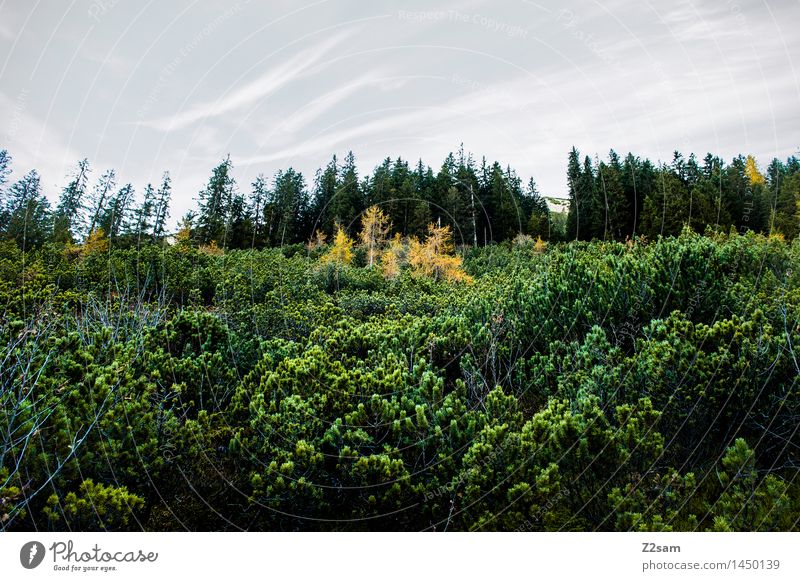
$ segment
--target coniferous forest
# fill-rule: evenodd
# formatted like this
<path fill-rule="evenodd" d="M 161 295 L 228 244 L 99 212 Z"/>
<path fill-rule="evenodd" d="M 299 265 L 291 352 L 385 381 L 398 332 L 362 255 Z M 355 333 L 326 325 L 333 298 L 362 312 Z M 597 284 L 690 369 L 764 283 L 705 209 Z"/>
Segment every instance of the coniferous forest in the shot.
<path fill-rule="evenodd" d="M 114 171 L 79 161 L 60 192 L 45 192 L 36 170 L 19 176 L 9 152 L 0 152 L 0 524 L 2 530 L 218 530 L 783 531 L 800 529 L 800 398 L 800 159 L 775 160 L 761 169 L 753 157 L 683 156 L 657 163 L 631 154 L 591 158 L 574 149 L 565 156 L 568 212 L 554 212 L 533 180 L 526 181 L 508 166 L 458 151 L 437 167 L 389 158 L 363 176 L 352 153 L 307 176 L 291 168 L 239 184 L 229 156 L 213 168 L 190 213 L 171 217 L 172 182 L 169 173 L 153 184 L 122 184 Z"/>

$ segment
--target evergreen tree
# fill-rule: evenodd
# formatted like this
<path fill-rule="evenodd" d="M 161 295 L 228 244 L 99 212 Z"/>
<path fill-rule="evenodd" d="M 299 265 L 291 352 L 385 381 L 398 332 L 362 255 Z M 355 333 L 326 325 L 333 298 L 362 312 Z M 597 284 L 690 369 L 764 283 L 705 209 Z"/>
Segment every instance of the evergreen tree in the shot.
<path fill-rule="evenodd" d="M 126 184 L 120 188 L 105 207 L 99 218 L 98 223 L 99 227 L 106 233 L 109 240 L 114 241 L 118 239 L 123 233 L 124 228 L 129 220 L 128 212 L 130 204 L 134 196 L 134 191 L 131 184 Z"/>
<path fill-rule="evenodd" d="M 140 204 L 136 209 L 133 215 L 132 234 L 136 241 L 136 247 L 140 249 L 142 242 L 151 237 L 152 226 L 156 205 L 156 192 L 152 185 L 148 183 L 144 190 L 143 198 Z"/>
<path fill-rule="evenodd" d="M 398 157 L 393 164 L 391 181 L 394 198 L 394 203 L 384 210 L 388 214 L 394 229 L 404 235 L 408 233 L 409 227 L 413 212 L 419 200 L 416 190 L 414 173 L 406 161 Z"/>
<path fill-rule="evenodd" d="M 336 193 L 329 205 L 329 213 L 333 222 L 338 222 L 348 231 L 365 207 L 365 202 L 355 163 L 355 158 L 351 150 L 345 157 L 337 187 Z"/>
<path fill-rule="evenodd" d="M 54 216 L 53 239 L 60 243 L 74 242 L 80 234 L 80 228 L 84 207 L 83 203 L 87 188 L 88 180 L 88 175 L 91 171 L 88 160 L 84 158 L 78 162 L 78 165 L 69 183 L 62 191 Z"/>
<path fill-rule="evenodd" d="M 646 199 L 654 194 L 656 186 L 656 171 L 650 160 L 641 160 L 629 152 L 622 167 L 622 180 L 629 213 L 629 220 L 627 230 L 631 235 L 644 233 L 641 229 L 642 218 Z"/>
<path fill-rule="evenodd" d="M 568 164 L 567 173 L 569 204 L 566 228 L 567 239 L 579 239 L 585 235 L 581 230 L 581 224 L 586 222 L 582 215 L 586 211 L 582 204 L 583 200 L 579 194 L 579 190 L 582 179 L 578 150 L 573 146 L 568 156 Z"/>
<path fill-rule="evenodd" d="M 153 241 L 159 241 L 165 234 L 166 223 L 169 217 L 169 206 L 171 199 L 171 180 L 169 172 L 164 172 L 161 184 L 155 195 L 153 224 L 152 237 Z"/>
<path fill-rule="evenodd" d="M 594 238 L 603 239 L 608 228 L 606 211 L 600 197 L 601 193 L 597 187 L 595 174 L 590 157 L 585 155 L 582 169 L 578 183 L 578 196 L 581 202 L 580 230 L 581 234 L 580 239 L 589 240 Z"/>
<path fill-rule="evenodd" d="M 251 240 L 250 244 L 252 248 L 260 248 L 266 244 L 265 213 L 265 207 L 270 194 L 269 194 L 267 181 L 263 174 L 259 174 L 251 185 L 252 189 L 248 211 L 252 221 Z"/>
<path fill-rule="evenodd" d="M 527 234 L 533 237 L 537 237 L 548 241 L 551 237 L 551 220 L 549 208 L 546 201 L 539 193 L 534 179 L 531 177 L 528 183 L 527 197 L 530 201 L 530 215 L 527 227 Z"/>
<path fill-rule="evenodd" d="M 101 217 L 105 212 L 111 196 L 111 193 L 116 185 L 116 174 L 114 170 L 110 169 L 103 173 L 96 184 L 89 199 L 88 210 L 88 215 L 89 221 L 84 235 L 88 237 L 96 228 Z"/>
<path fill-rule="evenodd" d="M 615 151 L 611 150 L 609 154 L 609 163 L 600 162 L 598 166 L 597 177 L 599 184 L 597 189 L 600 195 L 600 199 L 605 210 L 607 229 L 604 238 L 614 240 L 623 240 L 631 233 L 629 229 L 632 220 L 630 214 L 629 201 L 623 184 L 622 165 Z"/>
<path fill-rule="evenodd" d="M 0 152 L 0 233 L 7 223 L 9 218 L 9 211 L 8 207 L 9 203 L 5 187 L 8 177 L 11 172 L 11 157 L 5 149 L 1 149 Z"/>
<path fill-rule="evenodd" d="M 459 198 L 456 211 L 461 212 L 456 217 L 459 227 L 462 243 L 470 244 L 476 247 L 478 243 L 478 234 L 479 228 L 478 221 L 480 201 L 480 186 L 472 155 L 466 156 L 462 144 L 459 150 L 459 155 L 455 175 L 455 184 Z"/>
<path fill-rule="evenodd" d="M 335 224 L 333 204 L 337 194 L 338 183 L 338 163 L 335 154 L 324 170 L 316 171 L 313 199 L 310 210 L 311 218 L 311 231 L 319 230 L 329 237 L 334 234 Z"/>
<path fill-rule="evenodd" d="M 31 250 L 41 246 L 47 241 L 52 227 L 49 203 L 41 191 L 40 178 L 36 170 L 32 170 L 11 186 L 8 192 L 8 221 L 4 233 L 6 239 L 14 240 L 22 250 Z"/>
<path fill-rule="evenodd" d="M 429 166 L 425 166 L 420 158 L 412 177 L 413 183 L 414 198 L 407 209 L 408 215 L 404 233 L 409 236 L 422 236 L 432 219 L 430 203 L 434 196 L 435 180 L 432 170 Z"/>
<path fill-rule="evenodd" d="M 308 198 L 303 175 L 290 168 L 285 171 L 280 171 L 276 174 L 271 197 L 266 206 L 268 241 L 271 246 L 279 246 L 305 241 L 311 233 L 305 231 L 303 219 L 307 212 Z"/>
<path fill-rule="evenodd" d="M 240 192 L 233 196 L 228 213 L 228 217 L 229 223 L 227 228 L 228 234 L 228 247 L 233 248 L 246 248 L 250 246 L 252 238 L 253 227 L 252 216 L 246 203 L 244 197 Z"/>
<path fill-rule="evenodd" d="M 235 187 L 235 181 L 232 175 L 232 163 L 228 155 L 219 165 L 214 168 L 206 186 L 199 194 L 198 207 L 198 212 L 194 223 L 195 227 L 194 235 L 197 242 L 204 245 L 209 244 L 214 240 L 220 247 L 225 247 L 227 242 L 228 213 L 233 199 Z"/>

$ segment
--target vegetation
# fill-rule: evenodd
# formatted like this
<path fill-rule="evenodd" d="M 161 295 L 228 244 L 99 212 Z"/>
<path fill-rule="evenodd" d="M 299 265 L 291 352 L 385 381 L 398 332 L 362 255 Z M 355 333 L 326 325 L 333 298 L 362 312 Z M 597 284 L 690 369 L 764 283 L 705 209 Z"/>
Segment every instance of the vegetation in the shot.
<path fill-rule="evenodd" d="M 7 154 L 0 155 L 3 225 L 0 249 L 0 528 L 15 530 L 797 530 L 800 519 L 798 456 L 800 413 L 800 245 L 796 233 L 799 163 L 773 163 L 764 175 L 746 158 L 725 167 L 713 159 L 698 170 L 692 159 L 657 168 L 636 158 L 580 165 L 575 151 L 569 160 L 570 210 L 563 235 L 543 226 L 554 221 L 531 184 L 524 194 L 512 172 L 495 165 L 476 170 L 465 156 L 449 157 L 440 173 L 386 161 L 366 182 L 358 180 L 352 156 L 319 172 L 312 197 L 299 173 L 279 172 L 272 187 L 257 179 L 252 201 L 238 193 L 228 160 L 218 167 L 173 241 L 166 240 L 170 176 L 136 203 L 131 186 L 118 188 L 110 171 L 91 187 L 88 163 L 82 162 L 52 213 L 34 171 L 9 186 Z M 674 200 L 685 193 L 689 209 Z"/>

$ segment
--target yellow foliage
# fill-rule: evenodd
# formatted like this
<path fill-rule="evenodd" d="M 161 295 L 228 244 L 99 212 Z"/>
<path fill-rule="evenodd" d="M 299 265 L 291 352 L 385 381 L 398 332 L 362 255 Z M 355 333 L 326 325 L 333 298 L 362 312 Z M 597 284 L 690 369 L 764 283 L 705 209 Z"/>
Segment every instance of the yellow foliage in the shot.
<path fill-rule="evenodd" d="M 91 232 L 80 249 L 80 253 L 83 258 L 92 254 L 106 252 L 109 247 L 109 243 L 102 228 L 97 228 Z"/>
<path fill-rule="evenodd" d="M 403 242 L 399 233 L 397 233 L 390 243 L 390 247 L 382 253 L 380 260 L 383 276 L 388 279 L 395 279 L 400 273 L 402 257 L 404 250 Z"/>
<path fill-rule="evenodd" d="M 327 238 L 326 234 L 320 230 L 316 230 L 315 234 L 309 241 L 306 246 L 309 251 L 315 250 L 325 245 Z"/>
<path fill-rule="evenodd" d="M 752 155 L 748 155 L 745 164 L 745 174 L 753 185 L 759 184 L 763 186 L 766 182 L 764 175 L 759 171 L 756 160 Z"/>
<path fill-rule="evenodd" d="M 205 245 L 201 245 L 198 250 L 203 253 L 215 256 L 220 256 L 224 253 L 223 249 L 218 246 L 216 240 L 212 240 L 209 244 Z"/>
<path fill-rule="evenodd" d="M 383 276 L 388 279 L 395 279 L 400 273 L 400 263 L 396 254 L 387 248 L 381 255 L 380 262 Z"/>
<path fill-rule="evenodd" d="M 546 250 L 547 246 L 547 242 L 543 241 L 541 237 L 542 236 L 537 236 L 537 239 L 534 245 L 534 252 L 537 253 L 542 253 Z"/>
<path fill-rule="evenodd" d="M 362 219 L 362 229 L 359 235 L 360 240 L 362 244 L 367 250 L 367 266 L 371 268 L 375 265 L 375 260 L 383 245 L 390 230 L 390 225 L 387 216 L 382 212 L 378 206 L 372 206 L 364 212 Z"/>
<path fill-rule="evenodd" d="M 428 235 L 424 243 L 415 238 L 411 239 L 409 245 L 409 257 L 408 261 L 412 269 L 412 274 L 431 277 L 435 280 L 443 279 L 452 282 L 471 282 L 472 278 L 465 273 L 462 268 L 462 257 L 451 254 L 454 250 L 450 226 L 438 227 L 431 223 L 428 228 Z"/>
<path fill-rule="evenodd" d="M 189 244 L 191 239 L 191 230 L 189 226 L 184 226 L 177 232 L 175 236 L 176 244 L 182 245 Z"/>
<path fill-rule="evenodd" d="M 518 233 L 515 237 L 512 242 L 513 246 L 518 247 L 523 247 L 527 246 L 533 242 L 531 236 L 523 233 Z"/>
<path fill-rule="evenodd" d="M 338 227 L 332 246 L 328 251 L 321 259 L 322 264 L 333 263 L 343 265 L 348 265 L 352 262 L 353 254 L 352 249 L 354 242 L 341 227 Z"/>

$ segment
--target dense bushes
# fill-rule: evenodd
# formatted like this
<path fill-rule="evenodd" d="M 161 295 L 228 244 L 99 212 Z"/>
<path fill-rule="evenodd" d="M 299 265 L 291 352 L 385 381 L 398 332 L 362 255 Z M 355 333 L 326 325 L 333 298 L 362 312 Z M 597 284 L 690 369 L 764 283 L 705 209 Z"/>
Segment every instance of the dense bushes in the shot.
<path fill-rule="evenodd" d="M 24 255 L 13 243 L 0 246 L 0 518 L 4 529 L 96 530 L 253 530 L 793 530 L 800 515 L 800 485 L 797 478 L 800 289 L 800 244 L 754 234 L 701 236 L 685 231 L 681 236 L 644 243 L 576 242 L 570 244 L 495 246 L 469 252 L 463 266 L 474 279 L 470 284 L 438 282 L 402 272 L 387 281 L 377 270 L 348 265 L 323 266 L 300 249 L 212 252 L 182 244 L 86 252 L 51 244 Z"/>

